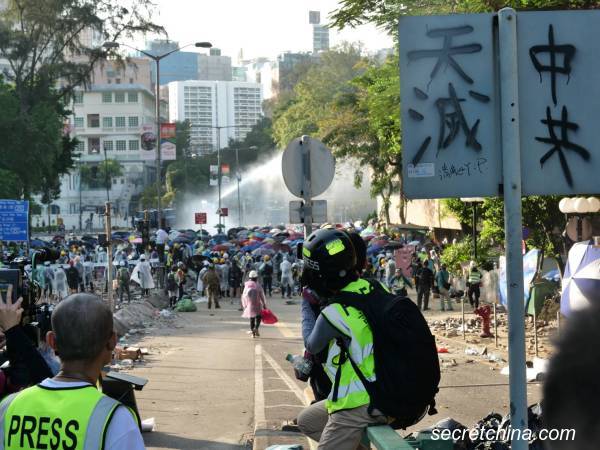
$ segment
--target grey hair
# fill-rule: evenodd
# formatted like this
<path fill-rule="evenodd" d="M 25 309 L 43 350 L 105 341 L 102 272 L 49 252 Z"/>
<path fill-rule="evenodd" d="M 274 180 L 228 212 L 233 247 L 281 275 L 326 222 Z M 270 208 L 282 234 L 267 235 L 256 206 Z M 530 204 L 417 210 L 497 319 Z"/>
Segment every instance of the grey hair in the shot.
<path fill-rule="evenodd" d="M 71 295 L 60 302 L 53 312 L 51 321 L 56 338 L 57 351 L 62 361 L 90 361 L 95 359 L 102 351 L 113 332 L 113 317 L 110 308 L 100 297 L 91 294 L 81 293 Z"/>

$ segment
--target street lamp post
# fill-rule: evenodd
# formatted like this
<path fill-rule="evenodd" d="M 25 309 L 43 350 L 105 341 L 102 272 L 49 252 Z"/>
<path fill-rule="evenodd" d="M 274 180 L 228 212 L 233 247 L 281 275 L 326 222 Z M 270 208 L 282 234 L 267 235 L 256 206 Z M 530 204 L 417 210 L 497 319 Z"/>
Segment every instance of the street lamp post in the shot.
<path fill-rule="evenodd" d="M 462 201 L 466 203 L 471 203 L 473 207 L 472 220 L 472 234 L 473 256 L 473 261 L 476 261 L 477 257 L 477 219 L 478 221 L 477 213 L 477 209 L 478 203 L 482 203 L 484 200 L 484 198 L 476 197 L 471 198 L 461 198 Z"/>
<path fill-rule="evenodd" d="M 114 42 L 105 42 L 103 46 L 107 49 L 114 49 L 120 46 L 125 46 L 138 52 L 153 60 L 156 64 L 155 89 L 155 98 L 156 130 L 156 164 L 157 212 L 157 226 L 161 228 L 161 188 L 162 184 L 161 165 L 161 138 L 160 99 L 160 61 L 170 55 L 192 45 L 201 48 L 212 48 L 211 42 L 198 42 L 179 47 L 161 55 L 155 55 L 126 44 Z"/>
<path fill-rule="evenodd" d="M 80 156 L 76 158 L 76 159 L 78 163 L 78 178 L 79 210 L 79 229 L 81 233 L 82 231 L 82 187 L 81 182 L 82 184 L 81 169 L 82 165 L 81 156 Z"/>

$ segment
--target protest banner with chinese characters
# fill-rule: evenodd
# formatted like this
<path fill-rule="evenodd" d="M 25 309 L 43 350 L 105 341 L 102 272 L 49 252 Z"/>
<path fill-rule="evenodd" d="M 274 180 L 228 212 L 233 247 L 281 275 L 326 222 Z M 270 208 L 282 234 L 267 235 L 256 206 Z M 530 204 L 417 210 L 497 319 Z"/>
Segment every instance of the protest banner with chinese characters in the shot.
<path fill-rule="evenodd" d="M 521 12 L 517 17 L 518 55 L 519 71 L 518 75 L 520 108 L 523 195 L 545 195 L 556 194 L 569 195 L 599 192 L 600 154 L 598 150 L 598 119 L 600 115 L 600 64 L 598 58 L 598 48 L 600 41 L 600 11 L 557 11 L 551 12 Z"/>
<path fill-rule="evenodd" d="M 476 14 L 472 15 L 401 17 L 399 29 L 402 123 L 403 125 L 403 171 L 405 194 L 408 198 L 430 198 L 498 195 L 502 172 L 502 161 L 499 142 L 497 105 L 493 36 L 493 14 Z"/>

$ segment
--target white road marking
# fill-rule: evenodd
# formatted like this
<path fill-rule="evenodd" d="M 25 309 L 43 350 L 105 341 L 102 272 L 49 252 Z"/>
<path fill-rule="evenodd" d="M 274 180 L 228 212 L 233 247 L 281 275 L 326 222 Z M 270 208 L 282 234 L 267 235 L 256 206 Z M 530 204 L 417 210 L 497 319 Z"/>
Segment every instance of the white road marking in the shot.
<path fill-rule="evenodd" d="M 266 360 L 272 367 L 280 378 L 290 389 L 296 396 L 299 400 L 302 405 L 308 406 L 304 395 L 301 389 L 297 385 L 287 374 L 275 360 L 265 351 L 263 354 Z"/>
<path fill-rule="evenodd" d="M 287 389 L 273 389 L 269 390 L 265 390 L 264 392 L 266 393 L 283 392 L 292 392 L 291 390 Z M 280 379 L 278 378 L 277 378 L 278 380 Z"/>
<path fill-rule="evenodd" d="M 262 346 L 258 343 L 255 347 L 255 395 L 254 414 L 255 424 L 266 421 L 265 410 L 264 386 L 263 381 Z"/>

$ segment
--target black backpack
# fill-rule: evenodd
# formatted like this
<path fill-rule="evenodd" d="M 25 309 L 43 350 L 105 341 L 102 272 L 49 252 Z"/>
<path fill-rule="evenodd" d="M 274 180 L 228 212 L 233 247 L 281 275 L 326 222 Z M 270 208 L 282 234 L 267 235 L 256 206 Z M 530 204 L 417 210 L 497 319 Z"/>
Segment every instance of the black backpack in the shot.
<path fill-rule="evenodd" d="M 337 341 L 343 351 L 340 357 L 340 368 L 347 357 L 371 398 L 370 412 L 375 408 L 387 416 L 395 419 L 391 425 L 395 428 L 406 428 L 420 421 L 426 414 L 433 415 L 437 413 L 435 406 L 435 398 L 440 380 L 440 369 L 435 340 L 424 317 L 417 306 L 408 297 L 398 297 L 386 291 L 378 282 L 370 280 L 373 290 L 366 294 L 343 292 L 336 296 L 335 302 L 356 308 L 364 314 L 372 330 L 374 342 L 374 357 L 376 381 L 370 382 L 364 377 L 359 368 L 350 357 L 347 346 L 342 340 Z M 333 389 L 333 400 L 336 401 L 340 375 L 339 371 Z"/>

